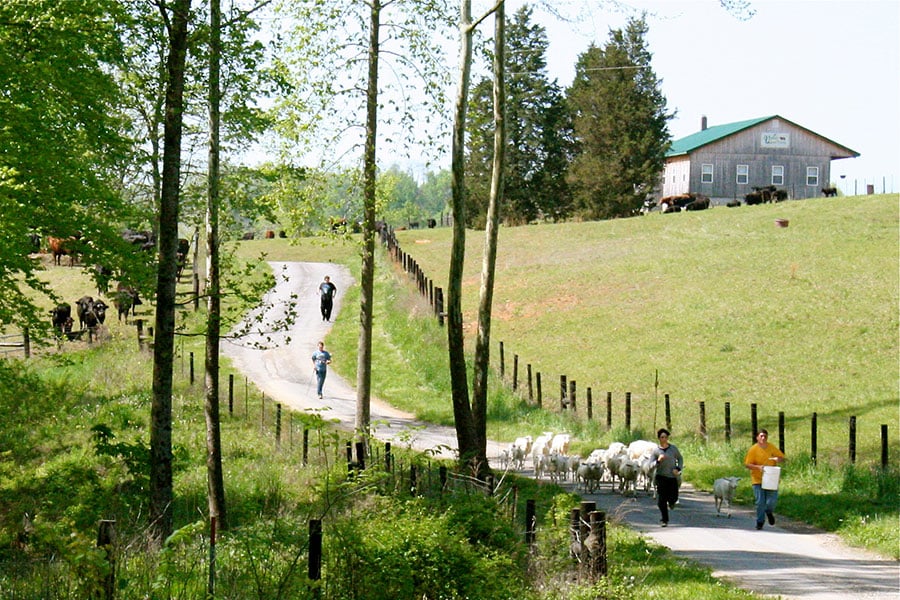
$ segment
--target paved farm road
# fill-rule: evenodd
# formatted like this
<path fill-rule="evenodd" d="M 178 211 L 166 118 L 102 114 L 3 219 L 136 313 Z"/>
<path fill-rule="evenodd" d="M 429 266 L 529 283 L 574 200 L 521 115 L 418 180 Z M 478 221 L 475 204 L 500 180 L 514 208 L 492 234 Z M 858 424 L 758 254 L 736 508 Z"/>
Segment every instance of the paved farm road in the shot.
<path fill-rule="evenodd" d="M 583 498 L 596 501 L 599 509 L 607 512 L 609 518 L 621 520 L 677 554 L 710 566 L 716 575 L 743 588 L 766 595 L 807 600 L 844 600 L 849 599 L 900 600 L 900 563 L 847 547 L 836 537 L 779 517 L 775 526 L 756 531 L 752 511 L 746 507 L 733 507 L 730 517 L 717 517 L 711 495 L 683 487 L 679 506 L 672 512 L 669 528 L 660 528 L 654 500 L 641 494 L 635 499 L 620 497 L 605 486 L 597 493 Z M 311 357 L 318 341 L 324 338 L 332 324 L 322 321 L 318 306 L 318 285 L 327 274 L 338 288 L 333 318 L 345 309 L 355 315 L 358 306 L 342 307 L 343 292 L 355 282 L 344 267 L 328 263 L 271 263 L 278 283 L 266 298 L 264 313 L 255 333 L 239 345 L 225 341 L 222 352 L 269 397 L 298 411 L 319 412 L 324 418 L 338 420 L 341 426 L 353 430 L 356 398 L 353 385 L 329 371 L 323 400 L 316 399 Z M 378 438 L 402 446 L 410 445 L 419 449 L 441 449 L 441 454 L 449 457 L 456 446 L 455 430 L 415 421 L 412 417 L 373 398 L 370 415 Z M 266 335 L 266 324 L 281 318 L 291 294 L 296 294 L 299 317 L 289 332 Z M 490 457 L 498 457 L 502 445 L 492 442 L 487 450 Z M 355 357 L 334 356 L 334 361 L 354 361 Z M 257 349 L 251 342 L 267 343 L 269 349 Z"/>

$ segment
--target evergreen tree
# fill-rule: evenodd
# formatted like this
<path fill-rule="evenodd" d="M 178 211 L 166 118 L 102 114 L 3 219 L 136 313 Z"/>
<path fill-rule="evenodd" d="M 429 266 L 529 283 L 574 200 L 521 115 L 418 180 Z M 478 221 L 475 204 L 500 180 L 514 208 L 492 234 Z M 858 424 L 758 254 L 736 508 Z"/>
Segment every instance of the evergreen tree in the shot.
<path fill-rule="evenodd" d="M 547 34 L 544 27 L 531 23 L 533 10 L 523 5 L 508 24 L 505 68 L 507 73 L 505 202 L 501 209 L 501 217 L 506 223 L 519 224 L 542 218 L 565 216 L 569 210 L 569 196 L 565 173 L 571 154 L 571 126 L 562 91 L 555 81 L 549 82 L 546 71 Z M 470 226 L 483 226 L 489 190 L 493 155 L 492 81 L 486 78 L 474 87 L 470 106 L 469 145 L 467 164 L 469 187 L 467 213 Z"/>
<path fill-rule="evenodd" d="M 648 29 L 644 18 L 630 20 L 624 29 L 613 30 L 605 47 L 592 46 L 578 58 L 575 77 L 568 96 L 573 115 L 578 152 L 570 168 L 568 179 L 572 190 L 576 213 L 583 218 L 611 218 L 631 215 L 639 208 L 647 194 L 655 185 L 663 168 L 665 155 L 670 139 L 667 122 L 675 115 L 666 111 L 666 100 L 660 89 L 661 83 L 650 66 L 652 55 L 646 47 L 645 38 Z"/>

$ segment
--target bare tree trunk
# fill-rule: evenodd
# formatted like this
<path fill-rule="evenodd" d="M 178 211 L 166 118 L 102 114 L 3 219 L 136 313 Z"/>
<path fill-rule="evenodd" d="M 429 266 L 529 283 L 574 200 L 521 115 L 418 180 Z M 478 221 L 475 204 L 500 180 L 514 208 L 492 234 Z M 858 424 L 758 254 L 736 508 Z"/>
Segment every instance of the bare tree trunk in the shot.
<path fill-rule="evenodd" d="M 152 391 L 150 450 L 150 495 L 149 512 L 151 543 L 158 546 L 173 532 L 171 505 L 173 497 L 172 448 L 172 388 L 175 313 L 176 261 L 178 230 L 179 197 L 185 68 L 190 10 L 190 0 L 174 0 L 166 5 L 160 3 L 159 7 L 168 29 L 169 53 L 167 60 L 167 80 L 162 182 L 159 216 L 159 254 L 156 297 L 156 310 Z"/>
<path fill-rule="evenodd" d="M 451 200 L 453 216 L 453 237 L 449 270 L 447 315 L 448 345 L 451 381 L 451 389 L 454 417 L 461 462 L 478 468 L 478 447 L 475 427 L 469 400 L 463 329 L 463 318 L 461 306 L 462 282 L 465 254 L 465 129 L 471 71 L 473 30 L 471 12 L 471 0 L 461 0 L 460 25 L 460 68 L 453 128 L 451 156 Z"/>
<path fill-rule="evenodd" d="M 220 299 L 220 279 L 218 237 L 218 212 L 220 193 L 220 115 L 221 17 L 220 0 L 210 0 L 210 32 L 209 99 L 209 144 L 208 191 L 206 221 L 207 247 L 207 320 L 205 367 L 205 404 L 207 455 L 208 503 L 210 517 L 216 517 L 219 528 L 223 530 L 227 529 L 225 493 L 222 460 L 219 395 L 219 363 L 221 322 Z"/>
<path fill-rule="evenodd" d="M 504 199 L 505 133 L 506 98 L 505 92 L 505 0 L 498 0 L 495 15 L 495 45 L 493 62 L 494 80 L 493 94 L 494 98 L 494 127 L 492 177 L 489 204 L 487 212 L 478 315 L 478 325 L 475 354 L 472 406 L 479 450 L 486 455 L 487 390 L 489 370 L 491 317 L 495 274 L 500 207 Z"/>
<path fill-rule="evenodd" d="M 374 270 L 376 183 L 376 147 L 380 18 L 381 4 L 380 0 L 373 0 L 371 6 L 367 96 L 366 135 L 364 154 L 364 213 L 361 282 L 360 324 L 357 355 L 357 407 L 355 428 L 358 434 L 367 439 L 370 429 L 370 417 L 372 330 L 374 285 Z"/>

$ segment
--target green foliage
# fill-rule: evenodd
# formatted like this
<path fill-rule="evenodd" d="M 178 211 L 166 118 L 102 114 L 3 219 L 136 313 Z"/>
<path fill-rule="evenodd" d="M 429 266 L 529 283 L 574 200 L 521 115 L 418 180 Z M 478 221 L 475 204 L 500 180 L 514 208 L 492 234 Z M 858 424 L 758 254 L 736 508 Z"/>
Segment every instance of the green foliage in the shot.
<path fill-rule="evenodd" d="M 506 33 L 506 142 L 504 182 L 505 201 L 501 207 L 501 217 L 505 223 L 522 224 L 540 219 L 557 220 L 566 216 L 570 209 L 570 197 L 564 174 L 572 155 L 572 138 L 571 121 L 562 92 L 556 82 L 549 80 L 546 67 L 547 35 L 543 27 L 532 23 L 533 8 L 522 6 L 508 22 Z M 469 108 L 468 133 L 469 140 L 466 159 L 467 227 L 484 228 L 492 172 L 494 123 L 492 79 L 484 79 L 473 86 Z"/>
<path fill-rule="evenodd" d="M 645 38 L 648 28 L 645 19 L 630 19 L 625 28 L 611 31 L 607 44 L 602 48 L 592 46 L 579 57 L 574 80 L 568 95 L 568 101 L 573 112 L 578 153 L 572 164 L 569 174 L 578 215 L 591 219 L 632 216 L 655 185 L 663 167 L 665 154 L 670 140 L 667 123 L 673 114 L 666 112 L 666 100 L 661 91 L 661 82 L 653 72 Z"/>

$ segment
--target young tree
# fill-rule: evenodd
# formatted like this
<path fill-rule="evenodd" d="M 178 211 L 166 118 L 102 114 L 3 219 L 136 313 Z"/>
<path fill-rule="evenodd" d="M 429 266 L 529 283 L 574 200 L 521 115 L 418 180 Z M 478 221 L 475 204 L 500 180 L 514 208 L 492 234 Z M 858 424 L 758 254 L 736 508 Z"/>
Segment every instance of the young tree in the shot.
<path fill-rule="evenodd" d="M 630 19 L 625 28 L 611 31 L 609 40 L 603 48 L 592 46 L 578 58 L 575 79 L 569 91 L 569 103 L 573 111 L 578 152 L 569 171 L 569 182 L 572 187 L 576 211 L 586 218 L 611 218 L 631 215 L 640 207 L 649 190 L 653 188 L 663 167 L 670 136 L 667 123 L 674 115 L 666 110 L 666 100 L 659 88 L 661 84 L 651 67 L 652 54 L 646 48 L 645 37 L 648 30 L 645 19 Z"/>

